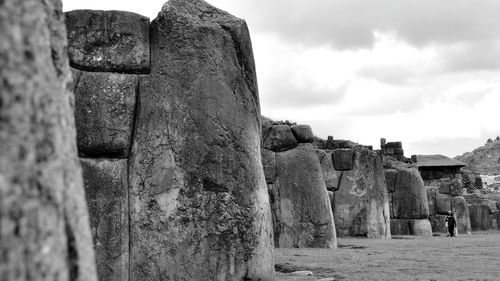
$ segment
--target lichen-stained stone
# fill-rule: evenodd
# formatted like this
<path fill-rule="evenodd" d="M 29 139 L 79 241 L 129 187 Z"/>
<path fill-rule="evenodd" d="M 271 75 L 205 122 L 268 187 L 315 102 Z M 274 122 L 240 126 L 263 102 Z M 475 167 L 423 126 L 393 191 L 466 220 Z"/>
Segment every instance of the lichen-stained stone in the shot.
<path fill-rule="evenodd" d="M 299 143 L 313 143 L 314 141 L 314 136 L 311 127 L 308 125 L 293 125 L 295 126 L 291 126 L 292 133 L 293 133 L 296 139 Z"/>
<path fill-rule="evenodd" d="M 275 153 L 269 150 L 265 149 L 261 149 L 262 165 L 263 165 L 264 173 L 266 181 L 267 184 L 271 184 L 274 182 L 276 175 L 276 166 Z"/>
<path fill-rule="evenodd" d="M 248 29 L 245 22 L 200 0 L 171 0 L 164 5 L 158 16 L 151 24 L 151 45 L 152 63 L 151 74 L 140 79 L 138 109 L 129 166 L 130 223 L 131 227 L 130 236 L 130 280 L 172 280 L 213 281 L 274 280 L 273 234 L 269 198 L 260 155 L 261 133 L 259 100 L 253 55 Z"/>
<path fill-rule="evenodd" d="M 73 96 L 70 90 L 71 79 L 66 50 L 66 37 L 61 0 L 56 0 L 5 0 L 0 2 L 0 281 L 96 281 L 95 261 L 80 166 L 78 162 L 74 121 Z"/>
<path fill-rule="evenodd" d="M 430 221 L 426 218 L 427 219 L 411 219 L 409 224 L 410 228 L 410 234 L 416 236 L 432 236 L 432 229 Z"/>
<path fill-rule="evenodd" d="M 436 192 L 436 199 L 435 203 L 436 209 L 436 213 L 439 214 L 445 215 L 448 214 L 449 211 L 452 211 L 452 207 L 451 202 L 452 196 L 451 196 L 447 194 L 443 194 L 438 192 L 437 194 Z"/>
<path fill-rule="evenodd" d="M 337 149 L 333 150 L 332 155 L 334 169 L 338 171 L 349 171 L 353 169 L 354 156 L 354 152 L 353 149 L 347 148 L 340 148 L 342 149 Z"/>
<path fill-rule="evenodd" d="M 386 181 L 387 189 L 389 193 L 393 193 L 395 191 L 396 175 L 397 171 L 394 169 L 384 169 L 384 172 Z"/>
<path fill-rule="evenodd" d="M 71 66 L 81 70 L 107 72 L 134 73 L 149 73 L 150 63 L 149 24 L 149 18 L 134 13 L 122 11 L 80 10 L 74 10 L 65 13 L 68 38 L 68 53 Z"/>
<path fill-rule="evenodd" d="M 340 183 L 340 188 L 335 192 L 334 213 L 335 224 L 338 236 L 364 236 L 370 238 L 391 238 L 390 225 L 389 202 L 384 173 L 381 160 L 375 152 L 357 145 L 354 149 L 354 159 L 353 170 L 343 172 Z"/>
<path fill-rule="evenodd" d="M 320 162 L 324 179 L 327 190 L 331 191 L 335 191 L 339 189 L 340 186 L 340 182 L 342 175 L 343 172 L 339 171 L 336 171 L 333 166 L 332 155 L 331 151 L 325 155 Z"/>
<path fill-rule="evenodd" d="M 471 228 L 470 216 L 468 206 L 466 201 L 463 196 L 455 196 L 451 198 L 451 208 L 457 224 L 457 229 L 459 234 L 471 234 L 472 229 Z"/>
<path fill-rule="evenodd" d="M 278 205 L 280 216 L 277 216 L 277 222 L 275 226 L 275 246 L 282 248 L 336 248 L 336 242 L 335 227 L 329 197 L 324 182 L 320 164 L 312 144 L 304 143 L 294 149 L 276 154 L 277 174 L 275 185 L 279 193 L 279 198 L 275 198 L 274 203 Z"/>
<path fill-rule="evenodd" d="M 296 147 L 298 143 L 295 137 L 292 132 L 291 128 L 287 125 L 274 125 L 265 137 L 263 141 L 263 147 L 272 151 L 276 152 L 280 152 L 292 149 Z"/>
<path fill-rule="evenodd" d="M 74 70 L 73 72 L 78 74 L 78 82 L 75 88 L 75 116 L 77 132 L 77 138 L 78 148 L 80 156 L 91 157 L 125 158 L 129 155 L 135 112 L 138 81 L 139 77 L 137 75 L 97 72 L 85 72 Z"/>
<path fill-rule="evenodd" d="M 424 184 L 419 172 L 416 168 L 406 168 L 400 167 L 397 171 L 395 183 L 395 191 L 392 198 L 392 210 L 394 218 L 405 219 L 421 219 L 428 218 L 429 213 L 427 196 Z"/>
<path fill-rule="evenodd" d="M 98 280 L 121 281 L 128 281 L 129 255 L 129 224 L 127 163 L 127 159 L 98 159 L 80 158 L 83 174 L 87 203 L 89 211 L 90 223 L 96 254 L 96 261 Z"/>
<path fill-rule="evenodd" d="M 390 227 L 391 235 L 410 235 L 410 219 L 391 219 L 390 222 Z"/>

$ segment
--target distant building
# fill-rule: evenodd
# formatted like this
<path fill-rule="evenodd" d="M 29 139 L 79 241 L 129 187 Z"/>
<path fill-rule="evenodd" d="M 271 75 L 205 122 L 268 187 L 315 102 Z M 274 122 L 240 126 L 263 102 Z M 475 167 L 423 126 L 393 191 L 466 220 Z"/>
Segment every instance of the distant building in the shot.
<path fill-rule="evenodd" d="M 412 159 L 414 163 L 418 168 L 423 180 L 427 183 L 431 181 L 436 180 L 443 178 L 448 178 L 453 179 L 456 174 L 460 174 L 462 168 L 466 166 L 466 164 L 462 162 L 448 157 L 443 155 L 435 154 L 437 155 L 413 155 Z"/>

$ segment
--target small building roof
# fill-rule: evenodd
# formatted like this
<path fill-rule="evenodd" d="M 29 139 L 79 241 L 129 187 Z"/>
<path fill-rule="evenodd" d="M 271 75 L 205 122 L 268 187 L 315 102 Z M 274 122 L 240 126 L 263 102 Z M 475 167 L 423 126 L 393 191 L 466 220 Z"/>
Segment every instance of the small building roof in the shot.
<path fill-rule="evenodd" d="M 435 155 L 417 155 L 417 161 L 418 162 L 414 163 L 417 167 L 452 167 L 450 166 L 459 167 L 463 167 L 467 166 L 466 164 L 462 162 L 448 157 L 443 155 L 437 154 Z"/>

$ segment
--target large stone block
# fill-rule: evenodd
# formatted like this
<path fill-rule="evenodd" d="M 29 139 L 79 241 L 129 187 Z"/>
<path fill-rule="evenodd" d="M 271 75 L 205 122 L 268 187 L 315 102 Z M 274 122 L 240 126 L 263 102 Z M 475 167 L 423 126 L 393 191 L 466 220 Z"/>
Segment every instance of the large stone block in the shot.
<path fill-rule="evenodd" d="M 336 248 L 336 240 L 335 227 L 330 202 L 317 156 L 312 144 L 300 144 L 297 148 L 277 154 L 277 177 L 275 185 L 279 193 L 279 199 L 274 202 L 278 205 L 280 215 L 275 226 L 275 246 L 283 248 L 300 248 L 304 247 L 311 248 Z"/>
<path fill-rule="evenodd" d="M 471 226 L 469 210 L 466 200 L 463 196 L 455 196 L 451 198 L 451 205 L 452 211 L 456 220 L 457 226 L 457 230 L 459 234 L 471 234 Z"/>
<path fill-rule="evenodd" d="M 450 183 L 450 190 L 449 194 L 452 196 L 461 196 L 463 192 L 463 188 L 464 186 L 461 180 L 459 179 L 452 179 Z"/>
<path fill-rule="evenodd" d="M 200 0 L 169 0 L 151 25 L 151 74 L 140 79 L 138 110 L 134 131 L 134 141 L 129 161 L 131 245 L 130 280 L 159 280 L 274 280 L 272 220 L 267 187 L 260 157 L 261 131 L 259 99 L 250 36 L 245 22 Z"/>
<path fill-rule="evenodd" d="M 349 171 L 353 169 L 354 156 L 354 152 L 353 149 L 347 148 L 349 149 L 337 149 L 333 150 L 332 155 L 334 169 L 338 171 Z"/>
<path fill-rule="evenodd" d="M 381 160 L 375 152 L 362 147 L 355 147 L 353 171 L 343 171 L 340 183 L 340 188 L 335 192 L 334 215 L 338 236 L 364 236 L 370 238 L 390 238 L 390 225 L 389 202 L 384 173 Z"/>
<path fill-rule="evenodd" d="M 431 215 L 429 218 L 430 224 L 431 222 L 432 232 L 435 233 L 448 233 L 448 229 L 446 225 L 446 221 L 447 215 L 443 215 L 435 214 L 436 215 Z"/>
<path fill-rule="evenodd" d="M 483 203 L 478 203 L 480 204 L 469 204 L 468 206 L 469 210 L 470 218 L 471 229 L 474 231 L 481 230 L 487 230 L 491 229 L 492 225 L 492 217 L 490 212 L 490 208 L 487 204 Z"/>
<path fill-rule="evenodd" d="M 439 190 L 438 188 L 434 187 L 426 187 L 426 191 L 429 209 L 429 215 L 432 215 L 436 214 L 436 197 Z"/>
<path fill-rule="evenodd" d="M 75 116 L 77 132 L 77 139 L 79 154 L 86 157 L 100 157 L 123 158 L 128 157 L 130 149 L 135 112 L 138 81 L 138 75 L 132 75 L 109 73 L 88 72 L 74 71 L 78 76 L 77 83 L 75 89 Z"/>
<path fill-rule="evenodd" d="M 66 51 L 64 20 L 61 0 L 5 0 L 0 2 L 0 281 L 25 281 L 30 280 L 45 281 L 58 280 L 97 281 L 93 250 L 82 178 L 77 156 L 72 93 L 69 91 L 70 73 Z"/>
<path fill-rule="evenodd" d="M 97 159 L 90 159 L 80 158 L 81 162 L 87 201 L 89 212 L 91 230 L 93 235 L 96 258 L 97 272 L 99 280 L 120 281 L 128 281 L 129 257 L 129 223 L 127 161 L 126 159 L 117 160 Z"/>
<path fill-rule="evenodd" d="M 261 149 L 262 164 L 263 164 L 264 173 L 266 181 L 267 184 L 271 184 L 274 182 L 276 175 L 276 166 L 275 153 L 269 150 L 265 149 Z"/>
<path fill-rule="evenodd" d="M 68 52 L 71 66 L 81 70 L 129 73 L 149 73 L 150 64 L 149 25 L 149 18 L 131 12 L 119 11 L 79 10 L 65 12 L 68 41 Z"/>
<path fill-rule="evenodd" d="M 427 219 L 411 219 L 409 224 L 410 226 L 410 233 L 411 235 L 420 236 L 432 236 L 432 229 L 430 221 Z"/>
<path fill-rule="evenodd" d="M 343 172 L 335 170 L 333 164 L 332 157 L 332 153 L 330 152 L 328 153 L 324 153 L 326 154 L 322 159 L 320 162 L 325 183 L 327 189 L 331 191 L 335 191 L 339 189 L 340 185 L 340 182 L 342 175 Z"/>
<path fill-rule="evenodd" d="M 395 192 L 396 182 L 396 174 L 398 172 L 394 169 L 384 169 L 384 171 L 386 182 L 388 192 L 391 193 Z"/>
<path fill-rule="evenodd" d="M 308 125 L 295 125 L 291 127 L 291 129 L 296 139 L 299 143 L 313 143 L 314 141 L 314 136 L 311 127 Z"/>
<path fill-rule="evenodd" d="M 451 181 L 448 179 L 441 179 L 440 182 L 439 193 L 444 194 L 450 194 L 451 185 Z"/>
<path fill-rule="evenodd" d="M 429 215 L 429 209 L 426 191 L 423 181 L 417 169 L 415 168 L 399 168 L 397 171 L 395 183 L 395 191 L 392 197 L 392 211 L 395 218 L 404 219 L 426 219 Z"/>
<path fill-rule="evenodd" d="M 448 214 L 449 211 L 452 211 L 452 206 L 451 202 L 452 196 L 451 196 L 448 194 L 443 194 L 438 192 L 437 194 L 436 192 L 436 202 L 435 200 L 436 208 L 436 213 L 439 214 L 444 215 Z"/>
<path fill-rule="evenodd" d="M 390 221 L 390 225 L 391 235 L 410 235 L 410 219 L 391 219 Z"/>
<path fill-rule="evenodd" d="M 270 150 L 275 152 L 279 152 L 289 150 L 295 148 L 298 144 L 298 143 L 291 129 L 288 125 L 274 125 L 266 136 L 264 136 L 263 147 Z"/>

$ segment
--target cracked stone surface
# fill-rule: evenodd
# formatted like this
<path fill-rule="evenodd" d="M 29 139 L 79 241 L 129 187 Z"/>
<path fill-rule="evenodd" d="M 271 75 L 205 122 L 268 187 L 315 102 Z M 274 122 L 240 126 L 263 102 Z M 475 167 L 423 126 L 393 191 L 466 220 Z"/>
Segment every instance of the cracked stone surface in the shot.
<path fill-rule="evenodd" d="M 402 167 L 397 170 L 395 182 L 395 189 L 394 193 L 391 193 L 392 199 L 391 214 L 391 218 L 406 219 L 427 219 L 429 216 L 429 206 L 425 186 L 420 174 L 416 168 L 404 168 Z"/>
<path fill-rule="evenodd" d="M 59 0 L 35 1 L 0 0 L 0 192 L 0 280 L 29 281 L 97 281 L 93 249 L 80 167 L 78 163 L 73 112 L 73 96 L 70 90 L 71 79 L 66 50 L 66 35 L 61 4 Z"/>
<path fill-rule="evenodd" d="M 370 238 L 390 238 L 389 200 L 387 190 L 384 172 L 381 161 L 376 153 L 366 148 L 356 145 L 353 149 L 354 154 L 352 170 L 343 172 L 340 181 L 340 187 L 335 193 L 333 205 L 334 209 L 333 213 L 337 230 L 337 235 L 344 237 L 349 236 L 364 236 Z"/>
<path fill-rule="evenodd" d="M 313 248 L 336 248 L 336 239 L 335 226 L 328 196 L 322 173 L 320 164 L 313 145 L 309 143 L 301 143 L 296 148 L 284 152 L 276 153 L 276 159 L 277 175 L 273 189 L 273 197 L 276 220 L 275 227 L 275 246 L 282 248 L 308 247 Z"/>
<path fill-rule="evenodd" d="M 157 18 L 151 23 L 151 44 L 152 66 L 150 76 L 140 78 L 139 103 L 129 168 L 130 173 L 131 227 L 131 280 L 168 280 L 172 281 L 223 280 L 274 280 L 272 229 L 268 195 L 260 155 L 260 110 L 252 49 L 247 27 L 245 22 L 211 6 L 202 0 L 171 0 L 164 5 Z"/>

